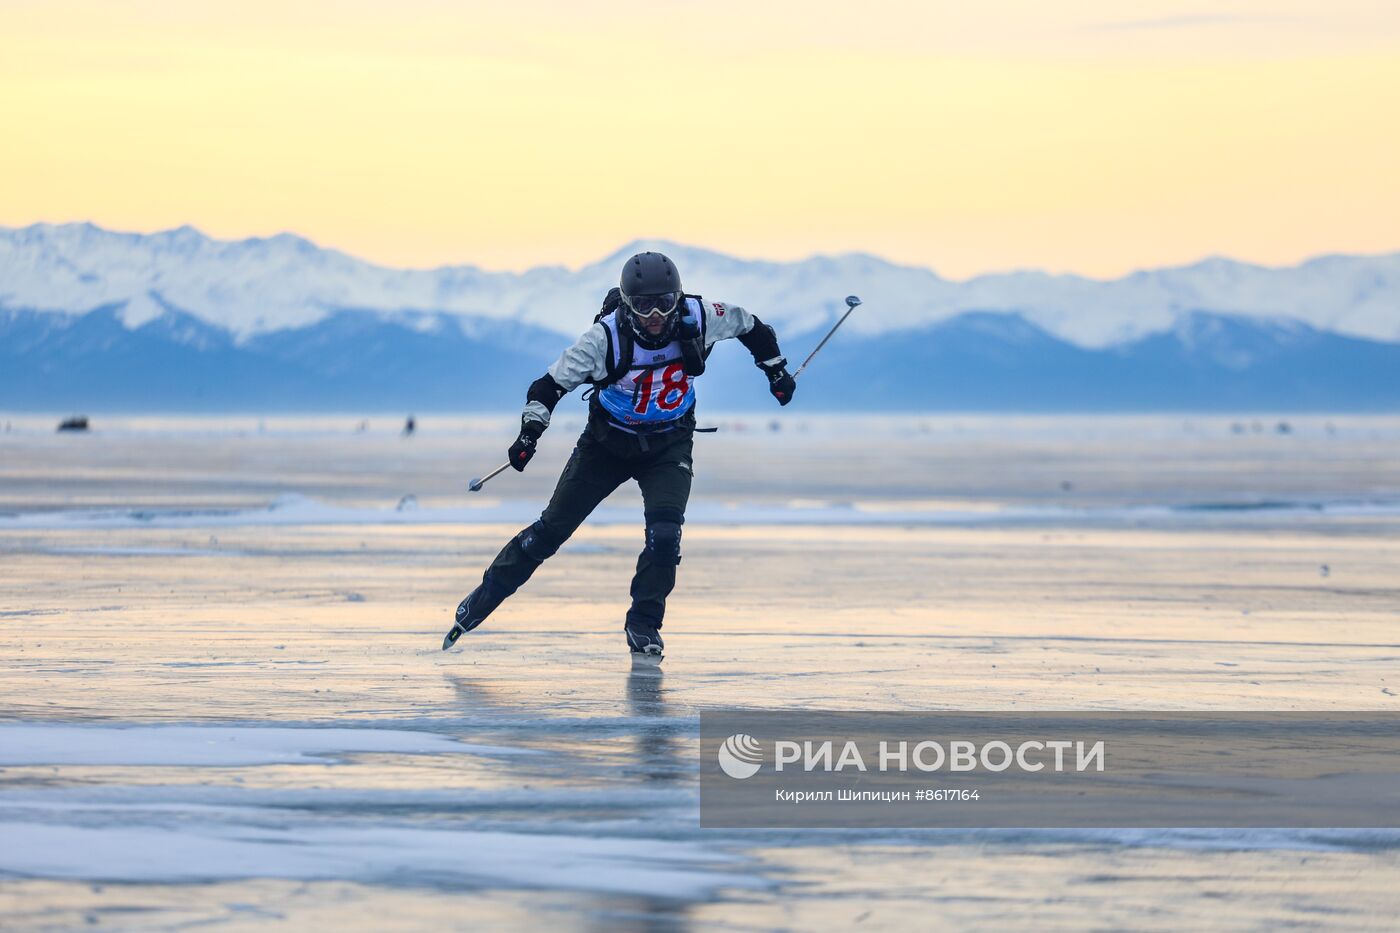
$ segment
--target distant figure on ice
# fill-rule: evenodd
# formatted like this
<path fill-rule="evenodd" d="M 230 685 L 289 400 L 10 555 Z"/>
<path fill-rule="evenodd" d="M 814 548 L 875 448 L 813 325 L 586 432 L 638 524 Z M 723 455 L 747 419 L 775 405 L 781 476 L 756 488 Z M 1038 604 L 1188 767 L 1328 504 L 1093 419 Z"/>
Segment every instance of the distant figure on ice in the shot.
<path fill-rule="evenodd" d="M 414 416 L 410 414 L 406 420 L 402 432 L 402 436 L 408 437 L 413 435 L 416 429 L 416 422 Z"/>
<path fill-rule="evenodd" d="M 692 481 L 695 383 L 715 342 L 737 336 L 767 377 L 770 393 L 785 406 L 796 390 L 773 329 L 741 307 L 684 294 L 676 266 L 665 255 L 646 251 L 626 261 L 618 288 L 611 289 L 593 325 L 528 389 L 520 434 L 509 450 L 509 464 L 520 471 L 528 464 L 560 398 L 585 382 L 592 384 L 588 421 L 541 517 L 509 541 L 483 575 L 482 583 L 457 606 L 455 623 L 443 641 L 444 651 L 477 626 L 556 552 L 598 504 L 626 480 L 637 480 L 645 504 L 645 541 L 631 585 L 632 602 L 623 627 L 632 653 L 659 660 L 664 646 L 659 631 L 680 558 L 681 530 Z"/>

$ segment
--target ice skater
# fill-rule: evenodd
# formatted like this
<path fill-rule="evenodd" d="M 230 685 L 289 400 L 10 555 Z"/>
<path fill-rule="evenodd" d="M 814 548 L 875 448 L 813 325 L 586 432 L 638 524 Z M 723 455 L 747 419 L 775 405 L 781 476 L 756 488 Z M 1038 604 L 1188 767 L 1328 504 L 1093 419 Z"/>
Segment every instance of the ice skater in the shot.
<path fill-rule="evenodd" d="M 593 325 L 528 389 L 519 436 L 508 450 L 509 465 L 520 472 L 528 464 L 560 398 L 584 383 L 592 384 L 588 421 L 541 517 L 510 540 L 483 574 L 482 583 L 457 606 L 454 625 L 443 640 L 444 651 L 477 626 L 553 555 L 595 508 L 625 480 L 637 481 L 644 500 L 645 542 L 631 583 L 631 603 L 623 627 L 632 654 L 659 660 L 664 649 L 660 629 L 681 556 L 681 532 L 693 477 L 692 455 L 696 379 L 704 372 L 706 359 L 717 341 L 738 337 L 766 377 L 770 392 L 782 406 L 791 402 L 796 386 L 772 328 L 739 306 L 684 294 L 677 267 L 665 255 L 645 251 L 627 260 L 618 287 L 610 291 Z"/>

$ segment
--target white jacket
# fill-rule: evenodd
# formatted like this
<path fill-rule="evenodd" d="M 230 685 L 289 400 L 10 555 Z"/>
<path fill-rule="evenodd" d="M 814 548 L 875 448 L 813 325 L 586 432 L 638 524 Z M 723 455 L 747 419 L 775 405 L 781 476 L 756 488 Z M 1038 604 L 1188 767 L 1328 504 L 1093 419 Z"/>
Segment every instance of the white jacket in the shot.
<path fill-rule="evenodd" d="M 603 323 L 595 323 L 576 340 L 546 371 L 566 393 L 585 383 L 604 379 L 608 374 L 608 338 Z M 754 317 L 742 307 L 725 302 L 702 301 L 705 316 L 704 337 L 706 349 L 721 340 L 738 337 L 750 332 L 754 326 Z M 550 411 L 542 402 L 530 401 L 521 415 L 524 420 L 536 421 L 547 427 L 550 421 Z"/>

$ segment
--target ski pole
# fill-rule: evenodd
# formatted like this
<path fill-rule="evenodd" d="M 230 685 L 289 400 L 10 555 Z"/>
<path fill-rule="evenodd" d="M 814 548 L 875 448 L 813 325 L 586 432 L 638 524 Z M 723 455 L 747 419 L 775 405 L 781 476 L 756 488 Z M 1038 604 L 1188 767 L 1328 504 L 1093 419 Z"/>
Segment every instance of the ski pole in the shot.
<path fill-rule="evenodd" d="M 847 311 L 828 332 L 793 375 L 795 381 L 807 366 L 854 310 L 858 306 L 863 303 L 859 297 L 852 295 L 846 297 L 845 302 L 848 307 Z"/>
<path fill-rule="evenodd" d="M 484 484 L 502 472 L 510 466 L 509 461 L 494 470 L 482 478 L 474 478 L 470 481 L 469 487 L 472 492 L 480 491 Z"/>

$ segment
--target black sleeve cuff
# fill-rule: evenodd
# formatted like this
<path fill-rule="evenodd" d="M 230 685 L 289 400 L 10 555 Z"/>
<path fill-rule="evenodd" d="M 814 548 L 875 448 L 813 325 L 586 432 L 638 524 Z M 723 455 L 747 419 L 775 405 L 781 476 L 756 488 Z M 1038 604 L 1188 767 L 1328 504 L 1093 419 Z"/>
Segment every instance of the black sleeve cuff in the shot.
<path fill-rule="evenodd" d="M 560 399 L 568 393 L 547 373 L 530 385 L 527 391 L 527 402 L 540 402 L 551 414 Z"/>
<path fill-rule="evenodd" d="M 739 336 L 738 339 L 752 355 L 756 363 L 772 359 L 781 355 L 775 332 L 771 326 L 763 322 L 755 316 L 753 328 L 747 333 Z"/>

